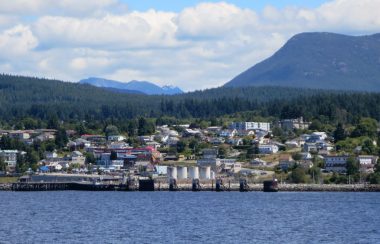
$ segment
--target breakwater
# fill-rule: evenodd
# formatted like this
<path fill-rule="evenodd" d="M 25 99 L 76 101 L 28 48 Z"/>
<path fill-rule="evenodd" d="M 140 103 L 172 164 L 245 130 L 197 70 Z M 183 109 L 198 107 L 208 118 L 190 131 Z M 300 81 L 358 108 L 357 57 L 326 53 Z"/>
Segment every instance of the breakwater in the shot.
<path fill-rule="evenodd" d="M 132 185 L 114 184 L 101 184 L 97 185 L 93 184 L 73 183 L 59 183 L 56 182 L 52 183 L 12 183 L 0 184 L 0 191 L 46 191 L 69 190 L 105 191 L 140 191 L 138 183 Z M 351 185 L 343 184 L 338 185 L 336 184 L 279 184 L 277 189 L 281 192 L 380 192 L 380 185 L 358 184 L 349 184 Z M 225 184 L 217 186 L 215 181 L 208 182 L 204 182 L 200 183 L 199 187 L 194 190 L 192 183 L 179 183 L 171 187 L 169 183 L 165 182 L 154 182 L 154 189 L 156 191 L 241 191 L 240 184 L 235 182 L 228 182 Z M 259 184 L 247 184 L 248 186 L 244 191 L 263 191 L 263 184 Z"/>

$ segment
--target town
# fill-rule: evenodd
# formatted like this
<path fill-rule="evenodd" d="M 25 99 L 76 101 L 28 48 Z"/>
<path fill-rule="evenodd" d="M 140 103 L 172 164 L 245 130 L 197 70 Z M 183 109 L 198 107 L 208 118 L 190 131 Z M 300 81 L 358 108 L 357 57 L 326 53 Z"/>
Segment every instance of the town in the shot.
<path fill-rule="evenodd" d="M 341 124 L 328 132 L 318 130 L 318 123 L 305 121 L 301 118 L 287 119 L 274 122 L 231 122 L 222 126 L 211 126 L 195 124 L 158 125 L 134 137 L 130 137 L 125 133 L 120 133 L 116 126 L 108 125 L 102 134 L 82 134 L 78 131 L 60 129 L 1 130 L 0 151 L 0 175 L 8 179 L 30 181 L 60 181 L 68 178 L 72 181 L 83 180 L 85 176 L 92 175 L 97 176 L 130 177 L 157 179 L 163 182 L 194 180 L 219 180 L 237 182 L 242 179 L 257 183 L 276 178 L 281 183 L 343 184 L 364 183 L 379 183 L 378 155 L 376 155 L 377 141 L 371 139 L 370 134 L 378 135 L 377 123 L 370 123 L 372 119 L 364 119 L 351 133 L 356 139 L 350 137 Z M 363 144 L 354 144 L 351 140 L 360 140 Z M 355 136 L 360 130 L 362 134 Z"/>

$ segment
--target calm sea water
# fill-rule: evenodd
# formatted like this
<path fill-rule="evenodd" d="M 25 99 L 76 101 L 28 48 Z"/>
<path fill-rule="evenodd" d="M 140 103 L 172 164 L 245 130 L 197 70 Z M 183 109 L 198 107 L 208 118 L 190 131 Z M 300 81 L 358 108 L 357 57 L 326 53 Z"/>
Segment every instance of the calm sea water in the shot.
<path fill-rule="evenodd" d="M 380 243 L 380 193 L 270 193 L 252 192 L 248 193 L 230 192 L 220 193 L 208 192 L 85 192 L 64 191 L 60 192 L 0 192 L 0 243 Z"/>

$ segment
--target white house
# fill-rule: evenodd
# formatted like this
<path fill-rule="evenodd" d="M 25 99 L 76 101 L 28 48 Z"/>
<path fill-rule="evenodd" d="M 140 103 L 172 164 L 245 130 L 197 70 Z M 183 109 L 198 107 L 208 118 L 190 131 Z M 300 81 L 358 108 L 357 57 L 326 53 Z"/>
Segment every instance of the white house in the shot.
<path fill-rule="evenodd" d="M 357 158 L 358 162 L 359 160 L 360 170 L 363 172 L 372 173 L 374 170 L 374 166 L 376 165 L 378 158 L 377 156 L 367 155 L 359 155 Z"/>
<path fill-rule="evenodd" d="M 120 142 L 125 140 L 126 138 L 125 136 L 119 135 L 111 135 L 113 136 L 108 136 L 108 141 Z"/>
<path fill-rule="evenodd" d="M 223 130 L 220 132 L 220 136 L 222 137 L 231 138 L 236 136 L 237 134 L 237 130 L 235 129 L 231 129 L 233 130 Z"/>
<path fill-rule="evenodd" d="M 278 152 L 279 150 L 278 146 L 277 145 L 269 144 L 262 144 L 258 146 L 259 152 L 261 154 L 274 154 Z"/>
<path fill-rule="evenodd" d="M 0 150 L 0 158 L 1 156 L 4 160 L 4 161 L 8 166 L 15 167 L 17 163 L 17 158 L 18 150 Z"/>
<path fill-rule="evenodd" d="M 45 153 L 45 158 L 48 159 L 57 158 L 58 156 L 57 152 L 55 151 L 51 152 L 47 151 Z"/>

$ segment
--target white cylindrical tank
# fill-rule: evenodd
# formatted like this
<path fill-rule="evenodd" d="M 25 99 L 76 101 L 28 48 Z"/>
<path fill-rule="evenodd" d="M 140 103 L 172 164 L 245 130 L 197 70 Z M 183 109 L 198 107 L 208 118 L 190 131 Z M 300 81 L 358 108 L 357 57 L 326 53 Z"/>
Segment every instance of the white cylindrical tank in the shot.
<path fill-rule="evenodd" d="M 200 179 L 210 179 L 211 177 L 211 167 L 209 166 L 205 166 L 207 167 L 201 167 L 200 170 Z"/>
<path fill-rule="evenodd" d="M 177 166 L 177 175 L 178 179 L 187 179 L 188 174 L 187 171 L 187 167 L 183 167 L 179 166 L 178 168 Z"/>
<path fill-rule="evenodd" d="M 190 168 L 189 169 L 189 178 L 194 179 L 199 179 L 199 168 L 197 167 L 192 167 Z"/>
<path fill-rule="evenodd" d="M 177 168 L 175 167 L 168 167 L 167 170 L 168 179 L 177 179 Z"/>
<path fill-rule="evenodd" d="M 215 179 L 215 172 L 213 171 L 211 171 L 211 179 Z"/>

